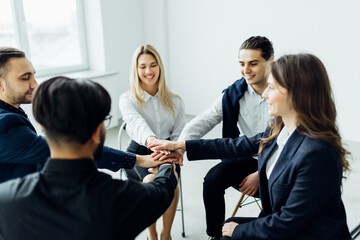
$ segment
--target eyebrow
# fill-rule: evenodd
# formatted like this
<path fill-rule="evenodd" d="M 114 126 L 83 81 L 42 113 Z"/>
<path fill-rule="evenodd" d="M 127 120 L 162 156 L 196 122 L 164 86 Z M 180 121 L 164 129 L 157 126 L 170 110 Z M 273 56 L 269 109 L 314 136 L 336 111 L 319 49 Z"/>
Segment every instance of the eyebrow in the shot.
<path fill-rule="evenodd" d="M 247 61 L 250 63 L 259 62 L 259 60 L 250 60 L 252 61 Z M 244 61 L 240 61 L 239 59 L 239 63 L 244 63 Z"/>
<path fill-rule="evenodd" d="M 23 76 L 32 75 L 33 73 L 32 72 L 27 72 L 22 74 L 22 75 L 20 75 L 19 77 L 23 77 Z M 35 73 L 34 74 L 35 74 Z"/>
<path fill-rule="evenodd" d="M 154 62 L 150 63 L 150 65 L 155 64 L 157 64 L 157 62 Z M 146 65 L 146 63 L 143 63 L 139 64 L 139 66 L 144 65 Z"/>

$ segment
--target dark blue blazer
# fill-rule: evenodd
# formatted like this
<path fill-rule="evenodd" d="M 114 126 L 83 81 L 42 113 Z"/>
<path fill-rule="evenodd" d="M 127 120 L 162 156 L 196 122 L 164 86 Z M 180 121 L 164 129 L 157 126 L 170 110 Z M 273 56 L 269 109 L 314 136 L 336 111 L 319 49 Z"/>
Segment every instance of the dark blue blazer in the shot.
<path fill-rule="evenodd" d="M 268 181 L 266 175 L 266 163 L 277 146 L 276 139 L 268 143 L 258 158 L 259 182 L 259 190 L 262 203 L 264 216 L 260 217 L 253 221 L 238 225 L 233 232 L 232 239 L 300 239 L 305 240 L 334 239 L 350 239 L 349 231 L 347 226 L 345 210 L 341 197 L 342 168 L 339 156 L 334 147 L 326 142 L 308 137 L 295 130 L 286 143 Z M 196 159 L 211 159 L 252 156 L 258 152 L 260 138 L 266 137 L 268 133 L 262 133 L 250 138 L 243 136 L 236 139 L 194 140 L 186 141 L 187 156 L 189 160 Z"/>
<path fill-rule="evenodd" d="M 14 178 L 21 177 L 34 172 L 39 171 L 50 155 L 50 151 L 45 138 L 37 134 L 33 126 L 24 111 L 20 108 L 18 109 L 0 100 L 0 183 Z M 101 156 L 96 162 L 98 168 L 105 168 L 116 171 L 123 167 L 124 168 L 130 168 L 134 166 L 136 156 L 131 153 L 127 153 L 114 149 L 105 146 Z"/>

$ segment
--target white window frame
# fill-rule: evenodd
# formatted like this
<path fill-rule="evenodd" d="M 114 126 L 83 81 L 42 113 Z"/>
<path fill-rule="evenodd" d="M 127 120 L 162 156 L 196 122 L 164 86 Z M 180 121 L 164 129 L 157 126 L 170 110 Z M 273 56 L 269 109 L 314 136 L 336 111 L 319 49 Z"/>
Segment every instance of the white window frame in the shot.
<path fill-rule="evenodd" d="M 80 64 L 64 67 L 51 68 L 47 68 L 39 69 L 34 66 L 37 72 L 37 77 L 47 76 L 52 75 L 63 73 L 69 73 L 79 71 L 89 70 L 89 63 L 88 58 L 86 37 L 84 9 L 82 0 L 76 0 L 77 17 L 79 36 L 79 40 L 81 60 Z M 26 56 L 31 59 L 30 49 L 27 31 L 25 16 L 24 12 L 23 1 L 29 1 L 27 0 L 11 0 L 12 9 L 14 24 L 16 40 L 17 44 L 21 50 L 25 52 Z"/>

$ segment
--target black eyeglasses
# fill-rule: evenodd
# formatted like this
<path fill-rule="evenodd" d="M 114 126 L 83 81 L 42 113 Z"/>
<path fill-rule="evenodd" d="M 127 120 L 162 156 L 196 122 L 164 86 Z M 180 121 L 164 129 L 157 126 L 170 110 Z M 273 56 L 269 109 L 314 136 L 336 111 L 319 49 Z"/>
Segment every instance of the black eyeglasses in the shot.
<path fill-rule="evenodd" d="M 105 128 L 111 127 L 110 126 L 111 120 L 112 116 L 113 115 L 109 114 L 105 117 L 104 122 L 104 124 Z"/>

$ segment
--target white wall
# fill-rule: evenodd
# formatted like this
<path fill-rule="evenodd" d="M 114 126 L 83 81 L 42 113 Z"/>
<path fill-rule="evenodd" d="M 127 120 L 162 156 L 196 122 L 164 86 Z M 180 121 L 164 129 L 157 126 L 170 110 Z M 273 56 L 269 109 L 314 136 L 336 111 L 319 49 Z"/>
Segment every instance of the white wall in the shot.
<path fill-rule="evenodd" d="M 169 59 L 170 67 L 167 74 L 172 90 L 181 95 L 185 103 L 187 113 L 195 115 L 206 109 L 224 88 L 240 77 L 237 55 L 241 43 L 250 36 L 257 35 L 267 36 L 274 43 L 275 59 L 286 53 L 309 52 L 319 56 L 327 68 L 332 84 L 337 105 L 339 126 L 344 139 L 360 142 L 360 126 L 358 122 L 360 118 L 360 94 L 356 94 L 360 87 L 359 75 L 357 71 L 360 65 L 360 50 L 359 46 L 360 32 L 360 0 L 321 0 L 313 1 L 277 0 L 273 1 L 263 0 L 254 1 L 236 0 L 175 0 L 167 2 Z"/>
<path fill-rule="evenodd" d="M 88 0 L 84 2 L 89 53 L 90 70 L 115 73 L 113 76 L 99 77 L 93 79 L 103 84 L 105 88 L 109 91 L 112 98 L 112 111 L 113 119 L 118 119 L 122 117 L 118 106 L 118 99 L 121 94 L 129 89 L 129 78 L 132 55 L 136 48 L 140 45 L 148 43 L 156 46 L 163 57 L 165 62 L 167 61 L 167 51 L 166 10 L 164 0 L 154 2 L 150 1 L 136 0 L 127 1 L 109 0 L 104 1 L 98 0 Z"/>
<path fill-rule="evenodd" d="M 119 94 L 129 89 L 129 76 L 132 54 L 139 45 L 147 43 L 154 45 L 160 53 L 163 59 L 167 78 L 170 88 L 182 97 L 188 114 L 195 115 L 208 108 L 221 91 L 240 77 L 237 55 L 239 47 L 244 40 L 253 35 L 267 36 L 274 44 L 276 58 L 286 53 L 309 52 L 318 56 L 324 62 L 330 76 L 337 105 L 339 126 L 344 139 L 359 142 L 360 124 L 356 124 L 360 118 L 360 94 L 357 94 L 360 84 L 356 70 L 360 64 L 360 0 L 319 0 L 315 1 L 275 0 L 271 1 L 265 0 L 251 1 L 237 0 L 126 0 L 86 0 L 84 3 L 91 70 L 115 73 L 110 76 L 98 77 L 94 79 L 103 84 L 109 91 L 113 100 L 112 113 L 115 119 L 121 117 L 118 107 Z"/>

